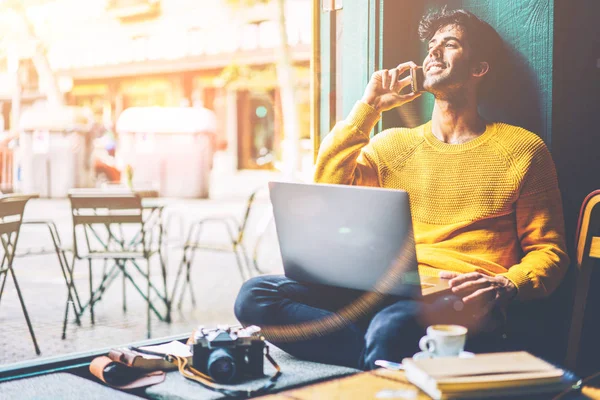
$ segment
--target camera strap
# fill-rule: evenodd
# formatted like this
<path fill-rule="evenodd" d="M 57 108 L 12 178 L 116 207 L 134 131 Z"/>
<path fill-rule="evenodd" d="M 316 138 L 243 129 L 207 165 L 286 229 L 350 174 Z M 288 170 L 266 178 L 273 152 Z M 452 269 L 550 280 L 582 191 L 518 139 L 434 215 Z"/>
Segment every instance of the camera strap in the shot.
<path fill-rule="evenodd" d="M 225 386 L 219 385 L 209 376 L 199 371 L 191 366 L 185 357 L 170 355 L 165 355 L 165 360 L 177 365 L 180 374 L 186 378 L 194 381 L 209 389 L 230 397 L 237 397 L 244 396 L 249 397 L 264 394 L 275 386 L 278 379 L 282 374 L 280 366 L 276 362 L 269 353 L 269 346 L 265 345 L 265 351 L 264 355 L 276 370 L 275 374 L 271 376 L 265 384 L 257 389 L 246 390 L 234 389 L 230 389 Z"/>

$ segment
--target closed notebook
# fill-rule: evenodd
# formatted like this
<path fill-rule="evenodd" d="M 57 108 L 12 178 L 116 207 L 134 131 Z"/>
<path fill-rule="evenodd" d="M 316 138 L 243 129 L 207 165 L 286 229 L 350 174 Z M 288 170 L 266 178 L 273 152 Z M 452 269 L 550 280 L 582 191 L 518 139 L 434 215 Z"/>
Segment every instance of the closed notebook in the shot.
<path fill-rule="evenodd" d="M 570 379 L 565 379 L 565 371 L 550 364 L 526 352 L 506 352 L 502 353 L 479 354 L 471 358 L 448 357 L 417 360 L 409 359 L 403 360 L 407 379 L 420 388 L 434 399 L 477 398 L 494 396 L 559 391 L 570 385 Z"/>
<path fill-rule="evenodd" d="M 160 370 L 166 370 L 177 369 L 176 365 L 165 360 L 164 355 L 168 354 L 175 355 L 187 358 L 191 363 L 192 354 L 189 346 L 178 341 L 174 341 L 166 344 L 139 347 L 139 351 L 129 348 L 120 348 L 112 349 L 107 356 L 114 361 L 118 361 L 131 367 L 149 371 Z M 145 352 L 156 353 L 154 354 L 149 354 Z"/>

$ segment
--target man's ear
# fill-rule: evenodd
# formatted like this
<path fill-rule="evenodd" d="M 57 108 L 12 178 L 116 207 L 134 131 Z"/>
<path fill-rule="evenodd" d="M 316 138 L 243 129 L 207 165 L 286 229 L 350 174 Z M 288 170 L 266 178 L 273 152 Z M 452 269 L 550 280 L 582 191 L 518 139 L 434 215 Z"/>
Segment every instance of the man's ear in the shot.
<path fill-rule="evenodd" d="M 472 68 L 472 72 L 473 76 L 477 77 L 481 77 L 485 75 L 489 70 L 489 64 L 486 62 L 479 62 Z"/>

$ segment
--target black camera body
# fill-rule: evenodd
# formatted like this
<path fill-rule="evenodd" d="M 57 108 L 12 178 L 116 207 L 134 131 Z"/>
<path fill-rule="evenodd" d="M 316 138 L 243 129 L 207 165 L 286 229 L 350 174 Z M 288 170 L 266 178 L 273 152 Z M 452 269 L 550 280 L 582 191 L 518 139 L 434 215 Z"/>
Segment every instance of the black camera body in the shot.
<path fill-rule="evenodd" d="M 244 378 L 256 378 L 264 376 L 264 355 L 265 343 L 264 338 L 260 333 L 260 328 L 256 326 L 251 326 L 244 328 L 232 328 L 225 326 L 220 326 L 214 329 L 199 328 L 194 335 L 192 345 L 193 358 L 192 363 L 194 368 L 208 375 L 219 383 L 230 383 L 242 380 Z"/>

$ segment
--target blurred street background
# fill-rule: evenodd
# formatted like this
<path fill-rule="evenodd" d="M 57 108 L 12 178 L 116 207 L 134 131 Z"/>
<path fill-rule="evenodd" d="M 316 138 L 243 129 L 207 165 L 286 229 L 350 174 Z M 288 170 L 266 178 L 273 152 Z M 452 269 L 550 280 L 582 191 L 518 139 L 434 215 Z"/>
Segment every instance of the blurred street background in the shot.
<path fill-rule="evenodd" d="M 78 326 L 71 312 L 69 321 L 66 340 L 61 339 L 62 323 L 67 295 L 66 287 L 56 255 L 52 251 L 50 254 L 16 258 L 13 266 L 22 291 L 42 354 L 36 356 L 14 287 L 9 276 L 0 306 L 0 365 L 29 359 L 54 356 L 121 345 L 146 339 L 146 305 L 129 284 L 127 291 L 127 313 L 122 312 L 122 287 L 119 278 L 112 284 L 95 308 L 96 324 L 91 324 L 89 311 L 82 316 L 82 325 Z M 192 279 L 197 306 L 193 307 L 187 292 L 181 309 L 174 305 L 171 323 L 161 322 L 153 315 L 152 337 L 179 335 L 190 332 L 199 325 L 210 327 L 219 324 L 237 324 L 232 310 L 235 297 L 243 281 L 239 274 L 233 253 L 200 252 L 192 266 Z M 220 215 L 231 215 L 241 220 L 246 206 L 246 196 L 272 179 L 279 179 L 280 173 L 266 171 L 244 171 L 214 186 L 215 199 L 166 199 L 166 219 L 173 215 L 169 240 L 167 280 L 170 292 L 182 257 L 181 234 L 186 234 L 190 222 L 209 216 Z M 269 273 L 282 273 L 281 261 L 273 222 L 268 222 L 270 214 L 266 191 L 262 194 L 253 207 L 247 231 L 248 250 L 253 253 L 258 235 L 263 235 L 257 251 L 257 260 L 261 269 Z M 65 199 L 38 199 L 29 201 L 25 211 L 26 219 L 52 219 L 56 224 L 66 248 L 72 243 L 72 224 L 69 201 Z M 51 249 L 52 243 L 47 228 L 23 225 L 17 248 L 19 252 L 44 248 Z M 75 283 L 82 300 L 89 298 L 87 261 L 78 261 L 75 270 Z M 212 243 L 227 243 L 227 233 L 221 225 L 215 224 L 207 227 L 202 237 Z M 157 260 L 153 259 L 152 270 L 155 277 L 160 275 Z M 101 265 L 94 274 L 95 282 L 99 282 L 102 270 Z"/>
<path fill-rule="evenodd" d="M 28 201 L 23 220 L 41 219 L 54 221 L 66 248 L 73 243 L 71 208 L 67 195 L 73 188 L 87 188 L 105 192 L 115 189 L 154 191 L 165 206 L 164 222 L 168 220 L 167 280 L 169 296 L 182 255 L 182 242 L 193 220 L 227 213 L 242 221 L 249 195 L 270 180 L 310 180 L 314 158 L 310 111 L 310 60 L 312 53 L 311 0 L 0 0 L 0 190 L 4 196 L 35 193 L 40 198 Z M 6 283 L 0 290 L 0 364 L 86 351 L 125 344 L 146 338 L 146 307 L 143 299 L 128 286 L 126 314 L 122 309 L 122 285 L 119 277 L 97 303 L 95 326 L 90 323 L 89 310 L 83 313 L 80 327 L 70 315 L 66 340 L 60 339 L 67 291 L 56 254 L 16 257 L 13 266 L 42 354 L 35 353 L 9 270 L 0 275 Z M 208 326 L 235 322 L 232 306 L 242 281 L 232 253 L 199 252 L 192 266 L 192 278 L 198 306 L 193 307 L 187 296 L 180 310 L 175 303 L 170 324 L 152 319 L 152 338 L 191 332 L 199 323 Z M 252 210 L 243 241 L 263 272 L 281 272 L 281 263 L 267 192 L 263 190 Z M 16 253 L 52 248 L 47 228 L 22 225 Z M 84 303 L 89 298 L 87 261 L 75 265 L 74 282 Z M 228 243 L 227 231 L 213 224 L 202 233 L 209 241 Z M 93 269 L 95 282 L 101 281 L 102 265 Z M 153 276 L 161 275 L 158 265 L 152 266 Z"/>

